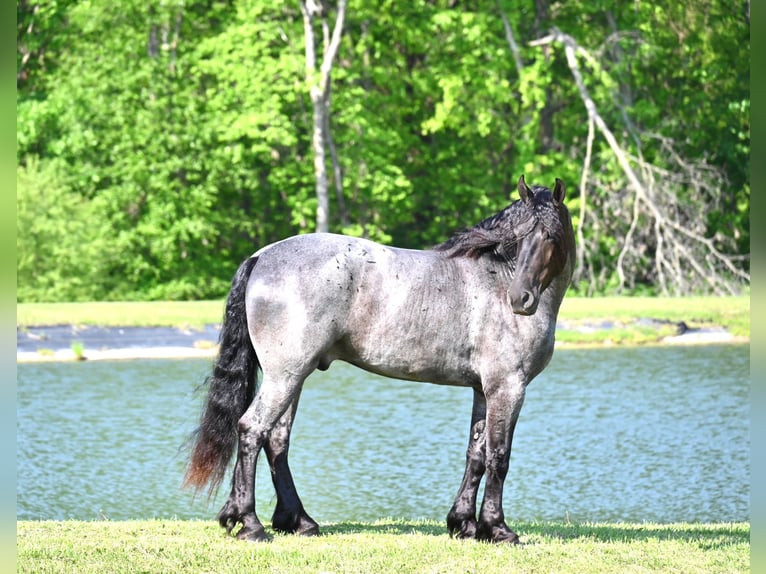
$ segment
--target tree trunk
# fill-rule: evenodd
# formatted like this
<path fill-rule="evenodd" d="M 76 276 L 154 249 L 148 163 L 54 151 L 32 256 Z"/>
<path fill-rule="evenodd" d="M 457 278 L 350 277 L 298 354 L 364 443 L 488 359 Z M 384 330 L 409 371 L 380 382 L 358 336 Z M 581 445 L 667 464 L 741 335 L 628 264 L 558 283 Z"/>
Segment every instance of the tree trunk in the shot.
<path fill-rule="evenodd" d="M 306 66 L 306 78 L 313 107 L 313 123 L 312 146 L 313 150 L 317 200 L 316 232 L 329 232 L 330 218 L 329 183 L 326 164 L 327 148 L 331 142 L 330 127 L 330 86 L 332 66 L 339 47 L 345 16 L 346 0 L 339 0 L 335 24 L 329 42 L 326 33 L 324 36 L 322 62 L 317 71 L 316 40 L 314 30 L 315 18 L 320 18 L 323 28 L 327 29 L 326 19 L 327 15 L 326 5 L 315 0 L 300 1 L 300 6 L 304 21 Z M 340 170 L 336 170 L 337 178 Z"/>

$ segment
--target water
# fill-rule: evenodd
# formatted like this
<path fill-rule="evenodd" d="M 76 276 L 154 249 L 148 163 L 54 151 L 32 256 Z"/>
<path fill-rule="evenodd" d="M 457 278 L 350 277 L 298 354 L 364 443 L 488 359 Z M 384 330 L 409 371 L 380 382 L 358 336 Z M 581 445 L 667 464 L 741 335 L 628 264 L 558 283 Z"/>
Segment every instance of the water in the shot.
<path fill-rule="evenodd" d="M 638 521 L 749 521 L 749 346 L 727 346 L 577 350 L 558 350 L 549 368 L 530 385 L 515 436 L 509 476 L 504 493 L 508 520 Z M 185 453 L 180 447 L 197 422 L 202 395 L 193 391 L 208 371 L 209 360 L 156 360 L 144 361 L 19 364 L 17 370 L 17 519 L 134 519 L 151 518 L 214 519 L 227 494 L 229 481 L 212 501 L 180 489 Z M 388 517 L 444 519 L 462 477 L 472 397 L 470 390 L 387 380 L 337 362 L 327 373 L 315 373 L 306 383 L 293 433 L 291 463 L 306 510 L 318 521 L 371 521 Z M 263 519 L 270 519 L 275 499 L 263 456 L 258 471 L 258 510 Z"/>

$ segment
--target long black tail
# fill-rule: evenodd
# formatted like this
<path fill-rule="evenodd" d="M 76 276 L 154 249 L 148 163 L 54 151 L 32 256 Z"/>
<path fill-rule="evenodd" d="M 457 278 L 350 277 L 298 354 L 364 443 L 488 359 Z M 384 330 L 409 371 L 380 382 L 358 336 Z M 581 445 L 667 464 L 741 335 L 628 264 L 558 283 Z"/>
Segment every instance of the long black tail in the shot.
<path fill-rule="evenodd" d="M 192 487 L 199 491 L 209 483 L 209 495 L 214 495 L 223 480 L 229 463 L 237 445 L 238 437 L 238 422 L 253 399 L 255 391 L 257 371 L 259 364 L 249 336 L 245 304 L 245 295 L 249 277 L 258 257 L 251 257 L 241 264 L 232 281 L 232 286 L 227 299 L 223 323 L 219 338 L 219 350 L 212 372 L 204 383 L 208 385 L 208 396 L 203 408 L 199 426 L 190 438 L 193 446 L 183 483 L 183 487 Z"/>

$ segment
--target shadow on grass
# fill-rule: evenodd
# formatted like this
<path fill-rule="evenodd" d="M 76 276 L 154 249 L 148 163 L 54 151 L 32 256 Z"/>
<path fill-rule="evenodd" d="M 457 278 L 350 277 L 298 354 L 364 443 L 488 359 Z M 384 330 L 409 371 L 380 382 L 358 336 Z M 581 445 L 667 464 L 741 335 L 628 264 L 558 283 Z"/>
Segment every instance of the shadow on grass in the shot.
<path fill-rule="evenodd" d="M 590 539 L 602 542 L 627 542 L 644 540 L 677 541 L 688 543 L 696 543 L 703 548 L 717 548 L 750 543 L 750 529 L 749 524 L 654 524 L 610 524 L 606 525 L 592 524 L 530 523 L 517 527 L 526 535 L 536 535 L 545 538 L 556 538 L 565 540 Z"/>
<path fill-rule="evenodd" d="M 586 539 L 609 543 L 620 542 L 626 543 L 646 540 L 675 541 L 697 545 L 704 549 L 721 548 L 738 545 L 750 545 L 750 527 L 748 523 L 724 524 L 603 524 L 525 523 L 515 523 L 510 526 L 522 537 L 523 544 L 535 544 L 540 540 L 552 539 L 576 541 Z M 431 536 L 448 536 L 446 525 L 431 521 L 403 521 L 392 520 L 373 523 L 347 522 L 323 525 L 321 529 L 323 535 L 370 534 L 385 534 L 402 535 L 417 534 Z M 532 540 L 524 542 L 530 536 Z"/>
<path fill-rule="evenodd" d="M 435 522 L 423 521 L 402 521 L 393 519 L 389 521 L 381 521 L 373 523 L 366 523 L 346 522 L 321 525 L 321 531 L 323 535 L 373 534 L 388 534 L 399 535 L 418 534 L 432 536 L 436 536 L 447 535 L 447 531 L 446 524 L 440 524 Z"/>

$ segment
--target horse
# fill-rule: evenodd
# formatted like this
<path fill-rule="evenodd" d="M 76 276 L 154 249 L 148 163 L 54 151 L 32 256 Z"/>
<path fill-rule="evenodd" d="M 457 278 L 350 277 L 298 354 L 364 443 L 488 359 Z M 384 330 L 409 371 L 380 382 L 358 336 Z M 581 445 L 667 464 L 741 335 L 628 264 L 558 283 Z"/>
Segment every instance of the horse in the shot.
<path fill-rule="evenodd" d="M 545 368 L 552 357 L 558 310 L 572 277 L 575 261 L 575 241 L 562 180 L 556 178 L 553 190 L 539 185 L 527 186 L 523 174 L 518 181 L 519 200 L 474 226 L 460 230 L 442 244 L 423 250 L 390 247 L 360 238 L 328 233 L 299 234 L 263 247 L 243 262 L 233 277 L 219 337 L 219 350 L 206 383 L 208 388 L 198 427 L 190 435 L 191 452 L 182 485 L 200 491 L 209 486 L 209 498 L 217 492 L 236 448 L 230 495 L 216 517 L 221 526 L 241 540 L 266 541 L 272 538 L 258 518 L 255 506 L 255 471 L 260 450 L 265 450 L 277 498 L 271 525 L 275 532 L 310 536 L 319 534 L 319 524 L 305 512 L 288 464 L 289 439 L 303 384 L 315 369 L 326 370 L 335 359 L 345 361 L 370 372 L 392 378 L 472 388 L 473 398 L 465 471 L 446 523 L 451 537 L 517 544 L 519 537 L 505 522 L 502 491 L 508 470 L 513 434 L 529 382 Z M 477 495 L 482 478 L 485 482 L 482 504 L 477 518 Z"/>

